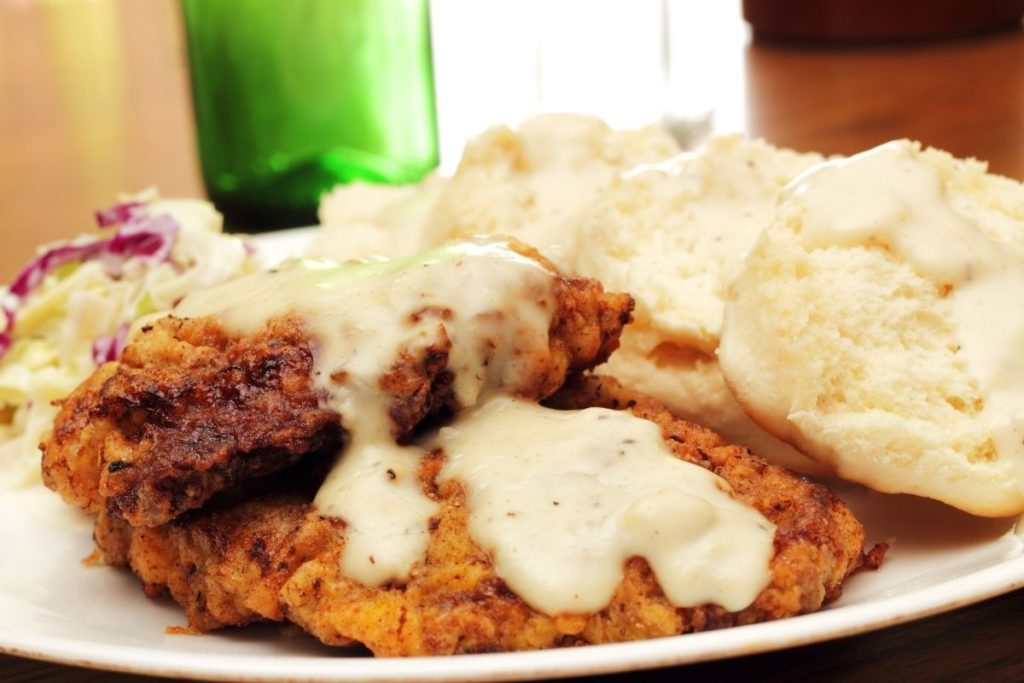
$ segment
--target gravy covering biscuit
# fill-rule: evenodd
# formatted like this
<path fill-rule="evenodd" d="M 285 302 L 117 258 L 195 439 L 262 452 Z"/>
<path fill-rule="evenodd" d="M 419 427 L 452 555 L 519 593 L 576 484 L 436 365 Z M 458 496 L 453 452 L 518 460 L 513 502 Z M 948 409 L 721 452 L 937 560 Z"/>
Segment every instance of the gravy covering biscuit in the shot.
<path fill-rule="evenodd" d="M 727 307 L 719 354 L 725 377 L 748 412 L 768 430 L 836 469 L 839 475 L 885 492 L 906 492 L 938 499 L 972 513 L 991 516 L 1018 514 L 1024 510 L 1024 189 L 1015 181 L 986 174 L 982 162 L 956 160 L 948 154 L 902 140 L 815 169 L 789 186 L 772 222 L 748 258 Z"/>

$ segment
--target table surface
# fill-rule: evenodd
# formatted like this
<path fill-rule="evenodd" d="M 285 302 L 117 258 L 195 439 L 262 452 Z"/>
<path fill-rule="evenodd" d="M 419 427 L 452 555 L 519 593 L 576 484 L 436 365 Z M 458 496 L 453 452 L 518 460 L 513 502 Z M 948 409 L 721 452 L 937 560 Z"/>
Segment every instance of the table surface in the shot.
<path fill-rule="evenodd" d="M 203 192 L 196 157 L 180 22 L 173 0 L 110 0 L 27 3 L 19 0 L 0 0 L 0 218 L 5 244 L 0 253 L 0 279 L 10 280 L 40 242 L 74 235 L 90 225 L 92 208 L 109 204 L 118 192 L 157 185 L 166 196 L 201 196 Z M 715 121 L 730 122 L 777 145 L 829 153 L 851 153 L 894 138 L 909 137 L 966 156 L 989 160 L 993 172 L 1024 179 L 1024 33 L 1013 32 L 950 42 L 881 47 L 828 47 L 752 44 L 747 40 L 723 40 L 708 61 L 728 66 L 720 77 L 743 87 L 717 107 Z M 905 680 L 1024 680 L 1024 656 L 1018 655 L 1020 634 L 1024 628 L 1024 592 L 1017 592 L 927 620 L 828 643 L 726 661 L 650 672 L 651 679 L 780 680 L 826 676 L 831 680 L 862 680 L 871 676 Z M 0 681 L 32 681 L 53 679 L 143 681 L 145 677 L 94 672 L 0 655 Z M 725 4 L 738 23 L 736 3 Z"/>

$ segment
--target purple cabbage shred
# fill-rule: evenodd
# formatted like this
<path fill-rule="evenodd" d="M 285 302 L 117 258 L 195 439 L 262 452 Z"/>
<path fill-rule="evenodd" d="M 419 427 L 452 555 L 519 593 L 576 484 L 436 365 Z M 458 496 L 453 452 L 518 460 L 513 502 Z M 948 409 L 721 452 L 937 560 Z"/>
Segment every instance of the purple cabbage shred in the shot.
<path fill-rule="evenodd" d="M 130 221 L 136 211 L 141 209 L 145 205 L 140 202 L 121 202 L 105 209 L 95 211 L 95 217 L 99 227 L 104 228 L 125 223 Z"/>
<path fill-rule="evenodd" d="M 0 334 L 0 358 L 4 355 L 13 343 L 13 331 L 15 316 L 15 311 L 5 302 L 0 309 L 4 316 L 4 327 Z"/>
<path fill-rule="evenodd" d="M 117 360 L 123 351 L 127 338 L 129 326 L 123 322 L 119 327 L 115 334 L 102 336 L 94 340 L 92 347 L 92 354 L 95 364 L 99 366 L 106 362 Z"/>
<path fill-rule="evenodd" d="M 46 276 L 62 265 L 73 262 L 100 261 L 109 276 L 116 278 L 121 276 L 125 262 L 132 258 L 143 258 L 157 263 L 168 261 L 180 226 L 171 216 L 164 214 L 153 216 L 149 215 L 144 204 L 137 202 L 124 202 L 96 212 L 97 223 L 102 227 L 118 226 L 111 238 L 55 246 L 38 255 L 23 268 L 8 289 L 8 295 L 0 307 L 4 316 L 3 327 L 0 331 L 0 359 L 12 345 L 16 316 L 22 302 L 42 283 Z M 117 339 L 123 336 L 120 331 L 114 335 L 97 339 L 93 348 L 94 358 L 117 358 L 123 346 L 123 337 L 118 347 Z"/>

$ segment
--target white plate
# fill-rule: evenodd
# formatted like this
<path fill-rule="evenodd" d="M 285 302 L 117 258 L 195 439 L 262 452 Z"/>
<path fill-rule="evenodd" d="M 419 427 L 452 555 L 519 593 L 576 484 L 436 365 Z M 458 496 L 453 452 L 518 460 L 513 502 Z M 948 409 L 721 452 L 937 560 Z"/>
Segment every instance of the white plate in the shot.
<path fill-rule="evenodd" d="M 0 651 L 75 665 L 176 677 L 263 681 L 274 680 L 388 681 L 409 680 L 511 680 L 583 675 L 689 663 L 785 648 L 873 630 L 962 606 L 1024 586 L 1024 541 L 1015 533 L 1014 520 L 979 520 L 934 502 L 903 496 L 887 496 L 844 483 L 832 486 L 867 526 L 870 541 L 888 541 L 891 545 L 884 568 L 852 577 L 842 598 L 819 613 L 774 622 L 643 642 L 535 652 L 407 659 L 373 659 L 352 651 L 327 648 L 294 629 L 270 625 L 197 636 L 167 633 L 167 626 L 185 626 L 181 610 L 168 601 L 149 601 L 129 571 L 83 565 L 80 561 L 92 551 L 91 520 L 41 488 L 0 493 Z M 281 252 L 295 253 L 310 233 L 305 232 L 258 238 Z"/>

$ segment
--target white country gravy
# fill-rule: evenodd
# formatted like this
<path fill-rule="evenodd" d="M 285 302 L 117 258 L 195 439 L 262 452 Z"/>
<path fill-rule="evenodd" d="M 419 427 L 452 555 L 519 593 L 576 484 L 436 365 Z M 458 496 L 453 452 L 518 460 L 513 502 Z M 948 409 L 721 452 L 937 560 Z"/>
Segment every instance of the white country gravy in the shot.
<path fill-rule="evenodd" d="M 951 322 L 969 371 L 978 382 L 984 404 L 982 415 L 987 417 L 999 456 L 1024 464 L 1024 255 L 1016 245 L 998 242 L 950 206 L 939 171 L 916 154 L 910 142 L 892 142 L 858 155 L 821 165 L 794 181 L 786 193 L 801 200 L 805 211 L 801 239 L 806 247 L 851 246 L 882 246 L 947 293 Z"/>
<path fill-rule="evenodd" d="M 269 319 L 289 314 L 299 316 L 314 341 L 315 382 L 328 396 L 328 406 L 340 413 L 351 440 L 315 498 L 315 505 L 323 514 L 345 520 L 347 527 L 343 569 L 347 575 L 369 586 L 406 578 L 412 565 L 424 555 L 428 540 L 427 523 L 438 507 L 422 491 L 416 477 L 422 449 L 396 445 L 389 410 L 392 398 L 380 389 L 380 378 L 391 369 L 402 349 L 416 354 L 447 338 L 451 343 L 448 365 L 455 374 L 454 387 L 459 405 L 472 406 L 483 389 L 516 390 L 532 362 L 548 356 L 548 332 L 555 305 L 552 273 L 533 260 L 522 256 L 501 243 L 462 242 L 407 259 L 343 265 L 322 261 L 301 261 L 187 296 L 174 311 L 180 317 L 216 316 L 229 328 L 244 333 L 258 332 Z M 506 352 L 515 347 L 519 356 Z"/>
<path fill-rule="evenodd" d="M 432 443 L 444 450 L 447 460 L 439 478 L 462 481 L 467 494 L 469 534 L 491 555 L 497 574 L 528 604 L 549 614 L 599 611 L 609 603 L 628 559 L 637 555 L 647 560 L 671 603 L 685 606 L 715 603 L 735 612 L 749 605 L 768 583 L 775 527 L 752 508 L 730 497 L 728 483 L 704 468 L 677 459 L 667 447 L 658 425 L 625 412 L 599 408 L 571 411 L 553 410 L 499 393 L 457 416 L 452 425 L 441 429 Z"/>
<path fill-rule="evenodd" d="M 404 349 L 415 356 L 435 343 L 450 341 L 448 364 L 458 405 L 466 410 L 492 397 L 480 411 L 462 410 L 455 429 L 474 434 L 473 454 L 458 450 L 446 472 L 478 462 L 467 482 L 473 538 L 496 556 L 496 571 L 531 605 L 548 612 L 603 608 L 621 577 L 624 560 L 639 554 L 651 561 L 670 599 L 683 606 L 713 601 L 735 610 L 747 606 L 768 581 L 773 529 L 759 514 L 728 497 L 725 483 L 701 468 L 685 465 L 669 455 L 654 424 L 610 411 L 567 413 L 536 407 L 521 410 L 513 431 L 487 421 L 489 412 L 503 401 L 525 406 L 504 396 L 524 387 L 537 363 L 547 363 L 556 274 L 500 242 L 455 243 L 409 259 L 340 265 L 321 261 L 300 261 L 187 296 L 173 312 L 178 317 L 216 316 L 229 330 L 253 334 L 274 317 L 296 315 L 313 341 L 315 380 L 351 437 L 313 502 L 319 512 L 346 522 L 346 547 L 341 566 L 346 575 L 371 587 L 405 579 L 427 550 L 429 519 L 438 513 L 438 505 L 424 494 L 416 473 L 431 444 L 397 445 L 389 409 L 393 397 L 381 390 L 381 380 Z M 507 543 L 494 535 L 505 525 L 479 521 L 488 508 L 477 498 L 498 495 L 515 499 L 524 482 L 518 479 L 513 458 L 516 443 L 522 444 L 522 474 L 537 469 L 538 455 L 550 452 L 559 472 L 542 489 L 557 483 L 569 512 L 586 496 L 616 512 L 603 524 L 595 511 L 588 511 L 588 524 L 608 527 L 604 535 L 577 535 L 556 516 L 548 527 L 535 527 L 536 538 L 524 543 L 522 532 Z M 522 574 L 508 557 L 518 552 L 529 558 L 552 546 L 561 546 L 574 557 L 601 557 L 601 579 L 589 576 L 596 563 L 572 561 L 545 564 L 554 573 Z M 622 464 L 596 447 L 595 434 L 614 446 L 606 431 L 591 428 L 605 419 L 613 421 L 617 434 L 638 433 Z M 608 475 L 630 482 L 628 486 L 608 488 Z M 601 549 L 610 543 L 615 549 L 611 555 Z"/>

